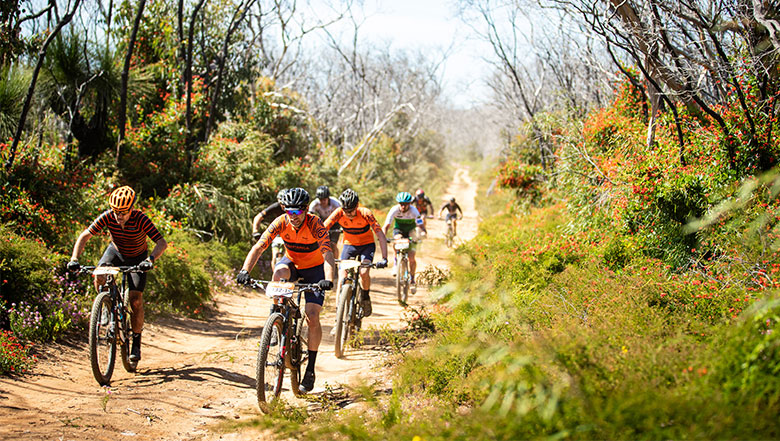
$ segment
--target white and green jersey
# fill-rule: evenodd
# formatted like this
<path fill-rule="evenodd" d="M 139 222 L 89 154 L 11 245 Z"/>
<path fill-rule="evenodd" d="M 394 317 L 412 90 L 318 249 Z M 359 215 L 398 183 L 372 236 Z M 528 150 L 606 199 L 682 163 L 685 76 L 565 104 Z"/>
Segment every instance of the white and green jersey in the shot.
<path fill-rule="evenodd" d="M 399 205 L 394 205 L 388 214 L 383 227 L 385 231 L 388 225 L 393 224 L 393 229 L 397 229 L 405 233 L 408 233 L 416 228 L 416 219 L 420 217 L 420 213 L 414 206 L 410 206 L 406 212 L 402 212 Z"/>

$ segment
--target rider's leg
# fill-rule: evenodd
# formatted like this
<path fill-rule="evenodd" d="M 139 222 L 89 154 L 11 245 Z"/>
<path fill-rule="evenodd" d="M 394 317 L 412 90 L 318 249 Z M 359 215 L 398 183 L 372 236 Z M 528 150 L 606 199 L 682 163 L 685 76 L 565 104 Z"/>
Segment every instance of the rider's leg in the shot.
<path fill-rule="evenodd" d="M 416 251 L 410 250 L 408 254 L 409 260 L 409 267 L 411 278 L 411 283 L 415 283 L 416 263 Z"/>
<path fill-rule="evenodd" d="M 322 306 L 315 303 L 307 303 L 305 306 L 305 313 L 308 318 L 308 326 L 309 330 L 308 335 L 308 349 L 311 351 L 317 351 L 321 342 L 322 336 L 322 331 L 320 321 L 320 313 Z"/>
<path fill-rule="evenodd" d="M 132 310 L 131 319 L 131 327 L 133 332 L 132 339 L 132 345 L 130 349 L 130 360 L 138 362 L 141 358 L 141 335 L 144 323 L 144 310 L 143 293 L 135 290 L 129 290 L 129 302 Z"/>
<path fill-rule="evenodd" d="M 453 236 L 456 236 L 457 234 L 457 220 L 455 217 L 452 221 L 453 232 Z"/>
<path fill-rule="evenodd" d="M 360 268 L 360 272 L 361 288 L 362 288 L 364 292 L 368 292 L 370 289 L 370 283 L 371 285 L 370 276 L 370 268 Z"/>

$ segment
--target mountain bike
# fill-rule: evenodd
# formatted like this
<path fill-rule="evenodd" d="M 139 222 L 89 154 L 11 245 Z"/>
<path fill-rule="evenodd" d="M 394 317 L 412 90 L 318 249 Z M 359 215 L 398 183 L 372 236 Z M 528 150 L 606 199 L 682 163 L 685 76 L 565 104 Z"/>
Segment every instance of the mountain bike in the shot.
<path fill-rule="evenodd" d="M 86 266 L 80 268 L 79 273 L 87 273 L 96 276 L 106 276 L 105 284 L 101 285 L 98 293 L 94 300 L 90 316 L 89 333 L 89 353 L 92 372 L 94 377 L 101 386 L 109 383 L 114 369 L 116 358 L 116 348 L 119 344 L 121 358 L 124 369 L 128 372 L 136 372 L 137 362 L 129 359 L 132 336 L 131 319 L 132 313 L 129 302 L 129 293 L 127 279 L 129 273 L 135 273 L 144 272 L 136 266 L 121 266 L 117 267 L 109 266 Z M 117 278 L 121 274 L 121 283 L 117 286 Z"/>
<path fill-rule="evenodd" d="M 277 236 L 272 242 L 272 247 L 271 245 L 272 250 L 271 271 L 273 272 L 276 265 L 281 259 L 285 253 L 285 247 L 284 242 L 281 236 Z"/>
<path fill-rule="evenodd" d="M 456 236 L 453 224 L 453 218 L 448 216 L 446 219 L 447 228 L 447 232 L 445 238 L 445 245 L 450 249 L 454 244 L 454 237 Z M 456 218 L 461 220 L 461 217 Z"/>
<path fill-rule="evenodd" d="M 415 242 L 413 239 L 407 238 L 400 238 L 393 241 L 396 252 L 396 258 L 397 262 L 396 269 L 396 289 L 398 302 L 402 305 L 406 305 L 411 282 L 411 273 L 409 269 L 409 261 L 408 254 L 411 247 Z"/>
<path fill-rule="evenodd" d="M 267 281 L 251 279 L 247 285 L 254 289 L 263 290 L 267 296 L 275 300 L 275 311 L 268 318 L 263 328 L 258 349 L 256 372 L 256 388 L 258 404 L 263 412 L 268 412 L 283 390 L 284 371 L 289 369 L 291 387 L 294 394 L 298 397 L 301 378 L 301 368 L 308 360 L 307 344 L 308 332 L 307 317 L 301 313 L 300 304 L 302 295 L 308 291 L 319 289 L 317 284 L 304 284 L 282 281 Z"/>
<path fill-rule="evenodd" d="M 345 260 L 337 260 L 341 268 L 346 271 L 346 276 L 341 282 L 340 294 L 338 299 L 337 314 L 337 318 L 335 328 L 335 354 L 337 358 L 343 358 L 349 338 L 360 330 L 364 313 L 362 304 L 363 300 L 363 291 L 359 284 L 358 268 L 376 268 L 376 264 L 365 265 L 361 263 L 359 255 L 353 259 Z"/>

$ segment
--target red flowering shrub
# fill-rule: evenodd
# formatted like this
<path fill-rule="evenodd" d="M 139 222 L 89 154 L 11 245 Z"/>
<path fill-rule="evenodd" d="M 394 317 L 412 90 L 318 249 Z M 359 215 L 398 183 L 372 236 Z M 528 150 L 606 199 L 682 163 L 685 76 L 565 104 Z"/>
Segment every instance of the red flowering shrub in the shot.
<path fill-rule="evenodd" d="M 30 354 L 31 346 L 20 343 L 14 335 L 9 331 L 0 329 L 0 375 L 7 375 L 22 374 L 28 372 L 32 367 L 36 361 L 36 357 Z"/>

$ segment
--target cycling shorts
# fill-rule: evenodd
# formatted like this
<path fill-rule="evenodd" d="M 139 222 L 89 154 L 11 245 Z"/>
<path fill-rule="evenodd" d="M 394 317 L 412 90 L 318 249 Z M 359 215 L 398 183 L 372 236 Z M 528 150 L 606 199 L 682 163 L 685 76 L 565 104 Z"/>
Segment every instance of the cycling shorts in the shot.
<path fill-rule="evenodd" d="M 148 254 L 145 252 L 138 256 L 131 258 L 124 258 L 112 242 L 106 249 L 97 266 L 134 266 L 145 260 Z M 136 273 L 127 273 L 128 277 L 128 289 L 132 291 L 138 291 L 143 292 L 146 284 L 146 272 L 138 272 Z M 116 280 L 118 286 L 121 280 Z"/>
<path fill-rule="evenodd" d="M 458 213 L 448 213 L 446 216 L 446 220 L 448 221 L 453 220 L 457 220 L 458 215 L 456 214 Z"/>
<path fill-rule="evenodd" d="M 290 281 L 301 281 L 301 283 L 310 284 L 315 284 L 325 279 L 324 265 L 322 264 L 309 268 L 303 269 L 297 269 L 292 261 L 285 255 L 276 265 L 275 270 L 283 265 L 290 269 Z M 322 306 L 324 302 L 324 293 L 318 289 L 311 291 L 306 291 L 305 294 L 306 303 L 313 303 Z"/>
<path fill-rule="evenodd" d="M 360 261 L 366 261 L 373 262 L 374 255 L 376 250 L 376 246 L 373 242 L 369 244 L 357 246 L 345 244 L 340 257 L 341 260 L 345 260 L 350 259 L 356 256 L 360 256 Z"/>

